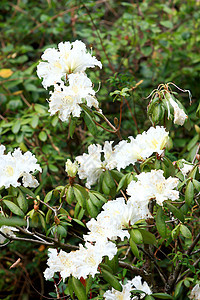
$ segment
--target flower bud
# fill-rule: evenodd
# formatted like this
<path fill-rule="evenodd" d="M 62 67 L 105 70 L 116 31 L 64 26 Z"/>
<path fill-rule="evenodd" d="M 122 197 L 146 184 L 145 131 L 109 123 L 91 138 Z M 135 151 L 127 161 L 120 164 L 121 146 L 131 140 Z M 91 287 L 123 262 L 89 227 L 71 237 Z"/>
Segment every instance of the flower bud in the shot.
<path fill-rule="evenodd" d="M 67 172 L 69 177 L 75 177 L 77 173 L 78 169 L 78 164 L 77 162 L 71 163 L 73 162 L 69 159 L 68 159 L 65 165 L 65 171 Z"/>

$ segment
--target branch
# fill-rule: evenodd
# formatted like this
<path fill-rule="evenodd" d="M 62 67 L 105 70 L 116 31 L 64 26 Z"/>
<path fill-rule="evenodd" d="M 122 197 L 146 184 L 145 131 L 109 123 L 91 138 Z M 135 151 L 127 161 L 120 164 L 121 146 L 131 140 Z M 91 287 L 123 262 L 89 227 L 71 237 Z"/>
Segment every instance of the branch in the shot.
<path fill-rule="evenodd" d="M 135 274 L 133 275 L 139 275 L 146 281 L 148 280 L 149 276 L 149 274 L 145 271 L 147 270 L 140 269 L 133 266 L 120 260 L 119 261 L 119 266 L 123 268 L 125 268 L 129 270 Z"/>

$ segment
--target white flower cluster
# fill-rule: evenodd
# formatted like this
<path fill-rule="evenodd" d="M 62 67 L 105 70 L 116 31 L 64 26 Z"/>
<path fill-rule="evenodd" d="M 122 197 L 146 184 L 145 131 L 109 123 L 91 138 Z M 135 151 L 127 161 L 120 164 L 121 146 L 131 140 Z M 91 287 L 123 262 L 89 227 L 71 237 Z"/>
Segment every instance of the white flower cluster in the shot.
<path fill-rule="evenodd" d="M 130 224 L 132 225 L 143 217 L 143 215 L 139 214 L 136 206 L 134 207 L 129 200 L 126 205 L 124 198 L 116 198 L 118 199 L 109 201 L 102 206 L 103 211 L 98 215 L 96 220 L 92 219 L 86 224 L 90 232 L 86 235 L 83 236 L 85 241 L 105 243 L 109 240 L 116 240 L 119 236 L 123 241 L 125 237 L 129 238 L 131 236 L 127 230 Z"/>
<path fill-rule="evenodd" d="M 80 179 L 84 179 L 87 178 L 87 181 L 86 186 L 90 189 L 91 185 L 95 184 L 98 179 L 103 171 L 108 170 L 114 169 L 117 165 L 117 162 L 115 157 L 116 155 L 114 151 L 112 149 L 112 143 L 114 142 L 110 142 L 106 141 L 103 148 L 99 145 L 90 145 L 88 148 L 88 154 L 84 154 L 80 156 L 76 157 L 76 161 L 81 165 L 78 169 L 78 174 Z M 101 152 L 102 154 L 103 152 L 104 156 L 103 162 L 101 159 Z"/>
<path fill-rule="evenodd" d="M 15 231 L 19 231 L 18 229 L 14 227 L 8 226 L 3 225 L 3 226 L 0 227 L 0 244 L 3 244 L 4 243 L 6 239 L 1 233 L 1 232 L 9 236 L 10 237 L 16 237 L 16 235 L 12 232 Z"/>
<path fill-rule="evenodd" d="M 148 205 L 150 199 L 155 199 L 160 206 L 162 202 L 168 199 L 174 200 L 179 198 L 179 192 L 174 190 L 178 183 L 178 179 L 170 177 L 167 179 L 164 178 L 162 170 L 153 170 L 148 173 L 142 173 L 137 176 L 138 180 L 137 182 L 133 181 L 128 185 L 127 193 L 131 196 L 126 203 L 123 197 L 118 199 L 109 201 L 103 205 L 101 213 L 97 216 L 96 220 L 93 218 L 86 224 L 89 230 L 90 230 L 88 234 L 83 236 L 86 243 L 84 247 L 80 244 L 79 250 L 68 253 L 61 251 L 58 255 L 56 250 L 52 249 L 49 254 L 48 264 L 49 268 L 47 268 L 44 274 L 46 279 L 49 279 L 53 276 L 54 272 L 60 272 L 63 279 L 71 275 L 77 278 L 81 277 L 85 278 L 89 275 L 94 276 L 98 271 L 98 266 L 101 262 L 104 256 L 108 256 L 111 260 L 117 252 L 117 246 L 112 242 L 119 238 L 123 240 L 130 237 L 128 230 L 129 226 L 134 224 L 138 221 L 150 217 Z"/>
<path fill-rule="evenodd" d="M 166 179 L 163 175 L 163 170 L 151 170 L 151 172 L 144 172 L 136 176 L 139 181 L 132 181 L 128 186 L 127 190 L 127 194 L 131 196 L 128 201 L 130 201 L 134 207 L 137 207 L 138 212 L 142 211 L 147 214 L 149 213 L 148 205 L 150 200 L 152 199 L 156 200 L 157 203 L 162 206 L 164 201 L 169 199 L 173 201 L 179 199 L 179 192 L 173 189 L 177 187 L 180 179 L 176 178 L 170 177 Z"/>
<path fill-rule="evenodd" d="M 200 285 L 198 284 L 196 284 L 193 288 L 189 297 L 191 300 L 200 300 Z"/>
<path fill-rule="evenodd" d="M 3 187 L 8 188 L 11 184 L 14 188 L 15 187 L 22 185 L 18 181 L 18 179 L 22 177 L 22 182 L 25 187 L 37 187 L 39 183 L 38 182 L 32 174 L 32 172 L 38 171 L 42 172 L 42 170 L 38 163 L 37 165 L 37 160 L 33 154 L 31 152 L 27 151 L 26 153 L 22 154 L 21 150 L 19 148 L 14 150 L 12 155 L 10 151 L 7 155 L 5 153 L 4 155 L 5 147 L 6 146 L 1 145 L 0 148 L 0 164 L 1 168 L 0 173 L 0 187 Z"/>
<path fill-rule="evenodd" d="M 137 161 L 140 162 L 144 160 L 155 152 L 160 155 L 165 147 L 168 139 L 168 132 L 166 132 L 165 128 L 161 126 L 156 126 L 156 128 L 152 127 L 146 132 L 143 133 L 136 136 L 136 138 L 130 137 L 129 136 L 130 142 L 125 140 L 121 141 L 112 149 L 112 142 L 106 141 L 103 148 L 99 145 L 90 145 L 88 148 L 88 154 L 84 154 L 80 156 L 76 157 L 76 159 L 80 165 L 78 172 L 80 179 L 87 179 L 86 186 L 89 188 L 96 183 L 100 176 L 103 171 L 108 170 L 125 168 L 131 164 L 134 165 Z M 101 156 L 103 152 L 103 161 Z"/>
<path fill-rule="evenodd" d="M 142 279 L 140 276 L 136 276 L 131 280 L 127 281 L 127 282 L 124 286 L 122 283 L 122 292 L 118 291 L 113 288 L 112 289 L 111 291 L 109 290 L 104 293 L 104 295 L 103 295 L 105 300 L 135 300 L 139 299 L 137 296 L 133 297 L 131 297 L 131 291 L 138 290 L 143 292 L 145 292 L 140 294 L 140 299 L 142 299 L 147 295 L 151 295 L 152 293 L 148 285 L 145 281 L 142 283 Z"/>
<path fill-rule="evenodd" d="M 46 89 L 50 86 L 54 85 L 54 92 L 50 92 L 51 96 L 49 100 L 49 111 L 51 115 L 59 113 L 59 118 L 63 121 L 67 121 L 71 115 L 75 117 L 79 117 L 81 113 L 81 108 L 79 104 L 86 103 L 88 107 L 93 107 L 98 108 L 98 102 L 95 96 L 95 92 L 92 87 L 92 83 L 85 73 L 86 68 L 92 68 L 96 66 L 102 68 L 102 64 L 96 58 L 86 51 L 86 47 L 84 43 L 78 40 L 72 43 L 68 42 L 58 44 L 58 50 L 54 48 L 47 48 L 41 58 L 45 61 L 40 62 L 37 68 L 37 73 L 39 78 L 43 78 L 42 84 Z"/>
<path fill-rule="evenodd" d="M 97 272 L 98 274 L 98 267 L 102 260 L 103 256 L 108 256 L 111 260 L 117 252 L 117 249 L 114 243 L 110 242 L 105 243 L 96 243 L 94 246 L 90 243 L 86 243 L 84 248 L 80 243 L 79 250 L 73 251 L 69 253 L 62 250 L 58 253 L 56 249 L 49 249 L 49 258 L 47 262 L 49 268 L 45 269 L 44 276 L 46 280 L 53 278 L 55 272 L 60 272 L 61 276 L 64 280 L 71 275 L 79 279 L 82 277 L 85 278 L 89 275 L 94 277 Z"/>

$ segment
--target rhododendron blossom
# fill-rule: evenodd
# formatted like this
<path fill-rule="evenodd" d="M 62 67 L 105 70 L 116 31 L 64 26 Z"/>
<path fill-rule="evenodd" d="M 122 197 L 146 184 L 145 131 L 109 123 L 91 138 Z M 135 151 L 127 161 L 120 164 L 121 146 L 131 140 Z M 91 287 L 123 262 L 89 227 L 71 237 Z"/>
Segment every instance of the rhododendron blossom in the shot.
<path fill-rule="evenodd" d="M 42 84 L 46 88 L 50 86 L 58 83 L 62 83 L 63 81 L 62 79 L 66 80 L 66 75 L 71 73 L 84 72 L 88 68 L 92 68 L 96 66 L 102 67 L 101 62 L 96 59 L 97 58 L 91 55 L 91 54 L 86 52 L 86 48 L 85 44 L 81 41 L 78 40 L 72 43 L 68 42 L 62 42 L 58 44 L 58 50 L 54 48 L 47 48 L 41 58 L 43 61 L 38 64 L 37 69 L 37 73 L 39 78 L 43 78 Z"/>
<path fill-rule="evenodd" d="M 32 172 L 38 171 L 42 172 L 41 168 L 38 163 L 37 165 L 37 160 L 33 154 L 31 152 L 27 151 L 26 153 L 22 154 L 21 150 L 19 148 L 14 150 L 12 155 L 10 151 L 8 154 L 4 154 L 5 148 L 5 146 L 1 145 L 0 148 L 0 163 L 1 167 L 0 176 L 0 187 L 5 186 L 3 187 L 8 188 L 11 184 L 14 188 L 15 187 L 22 185 L 18 181 L 18 179 L 22 177 L 22 182 L 25 187 L 34 187 L 38 186 L 38 184 L 37 180 L 33 177 Z"/>
<path fill-rule="evenodd" d="M 86 186 L 89 188 L 94 184 L 96 183 L 100 176 L 103 171 L 112 169 L 115 167 L 117 163 L 115 158 L 115 154 L 111 147 L 112 143 L 113 142 L 110 142 L 106 141 L 103 148 L 99 145 L 90 145 L 88 148 L 88 154 L 84 153 L 83 155 L 76 157 L 77 162 L 81 165 L 80 166 L 78 170 L 78 174 L 81 180 L 82 179 L 87 179 Z M 101 158 L 101 153 L 104 153 L 104 158 L 102 161 Z"/>
<path fill-rule="evenodd" d="M 153 294 L 152 293 L 147 283 L 147 282 L 142 283 L 142 278 L 139 276 L 137 276 L 132 279 L 133 280 L 128 280 L 126 284 L 122 285 L 122 292 L 118 291 L 113 288 L 112 289 L 105 292 L 104 295 L 103 294 L 105 300 L 133 300 L 142 299 L 147 295 Z M 142 291 L 145 293 L 141 293 L 139 298 L 136 296 L 131 297 L 131 291 L 133 291 L 136 290 Z"/>
<path fill-rule="evenodd" d="M 144 172 L 136 176 L 138 179 L 138 181 L 132 181 L 128 186 L 127 190 L 127 194 L 132 197 L 128 199 L 133 203 L 137 203 L 137 205 L 148 205 L 148 203 L 151 199 L 155 199 L 158 204 L 162 206 L 164 201 L 169 199 L 173 201 L 179 199 L 179 192 L 173 189 L 178 186 L 179 180 L 180 179 L 171 177 L 171 175 L 167 180 L 163 175 L 163 170 L 151 170 L 151 172 Z"/>
<path fill-rule="evenodd" d="M 93 242 L 98 241 L 104 242 L 108 240 L 115 240 L 119 237 L 123 241 L 125 237 L 129 238 L 131 236 L 127 230 L 130 224 L 132 225 L 143 217 L 138 211 L 135 205 L 135 208 L 129 201 L 126 205 L 124 198 L 116 198 L 118 199 L 109 201 L 102 206 L 102 210 L 103 209 L 96 219 L 92 219 L 86 224 L 90 232 L 86 235 L 84 235 L 84 240 Z"/>
<path fill-rule="evenodd" d="M 79 104 L 86 103 L 88 107 L 93 107 L 98 108 L 98 102 L 94 96 L 96 92 L 92 88 L 92 83 L 88 77 L 85 74 L 82 73 L 78 74 L 72 74 L 68 76 L 69 86 L 62 85 L 64 84 L 59 85 L 55 85 L 55 92 L 50 92 L 51 96 L 49 100 L 49 111 L 51 115 L 59 113 L 59 118 L 63 121 L 67 121 L 71 115 L 75 117 L 80 117 L 81 112 L 82 110 Z"/>
<path fill-rule="evenodd" d="M 56 249 L 49 249 L 49 257 L 47 261 L 48 268 L 45 270 L 44 275 L 47 280 L 52 278 L 56 272 L 60 272 L 61 276 L 64 280 L 71 275 L 79 279 L 82 277 L 86 279 L 88 275 L 96 276 L 94 275 L 98 273 L 98 267 L 102 260 L 104 256 L 108 256 L 111 260 L 117 252 L 117 248 L 114 243 L 110 242 L 101 243 L 97 243 L 94 245 L 86 242 L 85 246 L 79 244 L 79 250 L 73 251 L 68 253 L 62 250 L 58 253 Z"/>
<path fill-rule="evenodd" d="M 170 95 L 169 100 L 169 101 L 174 110 L 174 124 L 181 125 L 181 126 L 183 125 L 185 121 L 188 117 L 185 113 L 183 109 L 180 108 L 178 104 L 174 101 L 172 97 Z"/>

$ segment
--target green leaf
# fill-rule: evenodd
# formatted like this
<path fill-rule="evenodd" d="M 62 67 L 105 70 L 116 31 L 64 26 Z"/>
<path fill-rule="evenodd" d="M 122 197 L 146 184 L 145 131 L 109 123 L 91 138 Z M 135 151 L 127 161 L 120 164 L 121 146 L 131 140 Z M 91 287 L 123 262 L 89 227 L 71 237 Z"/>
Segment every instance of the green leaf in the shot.
<path fill-rule="evenodd" d="M 129 241 L 131 249 L 131 250 L 134 255 L 135 257 L 136 255 L 136 258 L 140 259 L 139 252 L 136 244 L 132 239 L 131 237 Z"/>
<path fill-rule="evenodd" d="M 35 194 L 29 189 L 25 187 L 21 186 L 20 185 L 20 189 L 23 193 L 28 195 L 34 198 L 36 198 Z"/>
<path fill-rule="evenodd" d="M 153 296 L 160 299 L 175 299 L 173 297 L 165 293 L 153 293 L 152 296 Z"/>
<path fill-rule="evenodd" d="M 88 199 L 86 202 L 86 207 L 89 214 L 92 218 L 95 218 L 98 214 L 99 212 L 97 208 L 93 203 L 91 200 L 92 199 Z"/>
<path fill-rule="evenodd" d="M 166 204 L 169 209 L 173 214 L 173 215 L 179 219 L 183 224 L 185 220 L 185 219 L 183 214 L 180 209 L 177 208 L 169 202 L 167 201 L 165 201 Z"/>
<path fill-rule="evenodd" d="M 31 124 L 32 128 L 36 128 L 38 125 L 39 121 L 39 117 L 36 115 L 35 114 L 31 120 Z"/>
<path fill-rule="evenodd" d="M 102 263 L 100 264 L 100 268 L 105 270 L 112 274 L 113 274 L 113 270 L 112 269 L 109 265 Z"/>
<path fill-rule="evenodd" d="M 104 180 L 105 182 L 108 187 L 109 188 L 111 189 L 115 187 L 115 184 L 114 179 L 113 179 L 109 170 L 106 170 L 104 174 L 103 182 Z"/>
<path fill-rule="evenodd" d="M 45 197 L 44 200 L 45 203 L 48 203 L 51 199 L 53 194 L 53 190 L 49 192 L 48 192 Z"/>
<path fill-rule="evenodd" d="M 17 134 L 19 132 L 20 128 L 21 125 L 19 120 L 18 120 L 13 124 L 12 128 L 12 132 L 15 134 Z"/>
<path fill-rule="evenodd" d="M 72 204 L 75 199 L 74 190 L 73 192 L 73 187 L 71 186 L 69 186 L 67 190 L 66 197 L 66 199 L 69 204 Z"/>
<path fill-rule="evenodd" d="M 146 300 L 155 300 L 155 298 L 150 295 L 148 295 L 143 299 Z"/>
<path fill-rule="evenodd" d="M 97 129 L 95 124 L 93 120 L 89 114 L 85 111 L 84 112 L 84 120 L 88 129 L 93 136 L 95 136 L 97 133 Z"/>
<path fill-rule="evenodd" d="M 105 257 L 105 264 L 107 264 L 112 270 L 114 274 L 116 274 L 118 270 L 119 264 L 118 255 L 116 254 L 113 258 L 112 260 L 109 260 L 108 256 Z"/>
<path fill-rule="evenodd" d="M 192 180 L 190 180 L 187 185 L 186 187 L 185 196 L 185 201 L 188 206 L 190 206 L 193 200 L 194 196 L 194 187 L 192 182 L 190 181 Z"/>
<path fill-rule="evenodd" d="M 77 119 L 75 118 L 71 118 L 69 128 L 70 137 L 73 138 L 73 135 L 75 131 L 76 127 Z"/>
<path fill-rule="evenodd" d="M 73 298 L 74 300 L 73 289 L 74 291 L 72 280 L 72 276 L 70 276 L 68 280 L 68 284 L 69 292 L 72 300 Z"/>
<path fill-rule="evenodd" d="M 166 229 L 165 218 L 164 213 L 162 207 L 159 207 L 156 215 L 156 226 L 161 236 L 165 238 L 166 236 Z"/>
<path fill-rule="evenodd" d="M 194 179 L 192 181 L 195 188 L 199 193 L 200 191 L 200 182 L 198 180 Z"/>
<path fill-rule="evenodd" d="M 139 230 L 141 233 L 143 238 L 144 244 L 156 244 L 156 239 L 154 235 L 148 231 L 147 231 L 143 229 L 139 229 Z"/>
<path fill-rule="evenodd" d="M 47 139 L 47 135 L 45 131 L 41 131 L 39 134 L 39 136 L 38 136 L 41 141 L 45 142 Z"/>
<path fill-rule="evenodd" d="M 89 275 L 89 276 L 86 280 L 86 296 L 88 294 L 90 290 L 92 285 L 93 279 L 91 275 Z"/>
<path fill-rule="evenodd" d="M 5 217 L 1 217 L 0 215 L 0 226 L 4 225 L 9 226 L 25 226 L 27 224 L 26 220 L 20 219 L 22 218 L 14 217 L 7 218 Z"/>
<path fill-rule="evenodd" d="M 105 195 L 109 195 L 110 193 L 110 189 L 107 184 L 105 180 L 104 179 L 103 177 L 102 188 L 103 192 Z"/>
<path fill-rule="evenodd" d="M 101 202 L 99 200 L 94 194 L 90 193 L 89 192 L 89 197 L 92 202 L 96 207 L 100 209 L 102 206 Z"/>
<path fill-rule="evenodd" d="M 106 281 L 115 289 L 121 292 L 122 291 L 122 287 L 121 285 L 115 276 L 111 274 L 111 273 L 104 269 L 102 269 L 102 275 L 105 281 Z"/>
<path fill-rule="evenodd" d="M 80 281 L 81 280 L 79 280 L 74 277 L 72 277 L 72 283 L 73 289 L 76 295 L 79 300 L 87 300 L 86 290 L 83 285 Z"/>
<path fill-rule="evenodd" d="M 19 192 L 17 199 L 17 202 L 19 206 L 22 210 L 25 214 L 26 213 L 28 209 L 28 204 L 26 198 L 25 198 L 23 193 L 22 193 L 20 189 L 18 190 Z"/>
<path fill-rule="evenodd" d="M 171 21 L 167 20 L 162 20 L 164 21 L 160 21 L 160 24 L 165 27 L 171 29 L 173 28 L 173 23 Z"/>
<path fill-rule="evenodd" d="M 130 234 L 132 240 L 137 244 L 142 244 L 143 242 L 143 238 L 141 232 L 137 229 L 131 229 Z"/>
<path fill-rule="evenodd" d="M 57 227 L 57 231 L 58 235 L 62 238 L 62 237 L 66 237 L 67 235 L 67 231 L 62 225 L 58 225 Z"/>
<path fill-rule="evenodd" d="M 180 230 L 182 234 L 185 238 L 192 239 L 192 235 L 190 231 L 185 225 L 181 224 L 180 226 Z"/>
<path fill-rule="evenodd" d="M 10 210 L 10 211 L 19 216 L 24 217 L 24 212 L 14 203 L 8 200 L 3 200 L 3 202 Z"/>
<path fill-rule="evenodd" d="M 83 196 L 82 197 L 82 193 L 78 190 L 80 189 L 78 189 L 75 187 L 74 186 L 73 190 L 75 197 L 77 201 L 81 207 L 85 208 L 86 202 Z"/>

